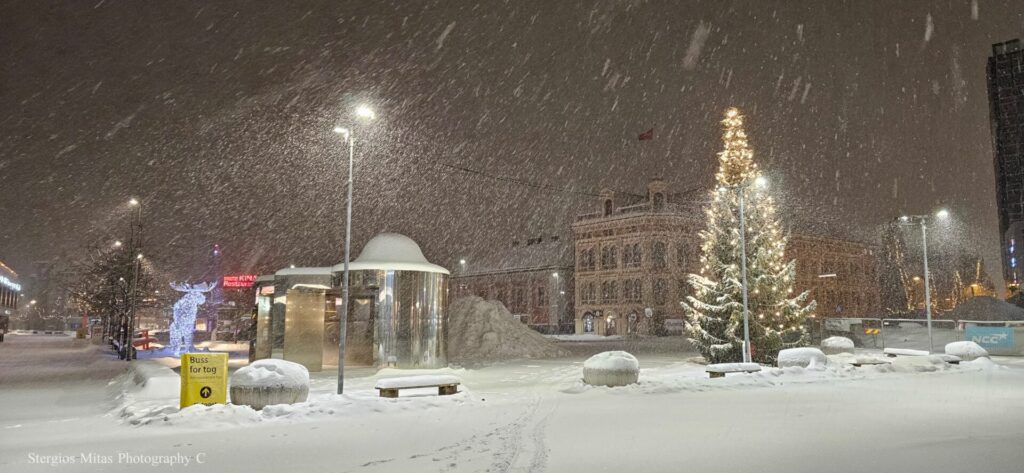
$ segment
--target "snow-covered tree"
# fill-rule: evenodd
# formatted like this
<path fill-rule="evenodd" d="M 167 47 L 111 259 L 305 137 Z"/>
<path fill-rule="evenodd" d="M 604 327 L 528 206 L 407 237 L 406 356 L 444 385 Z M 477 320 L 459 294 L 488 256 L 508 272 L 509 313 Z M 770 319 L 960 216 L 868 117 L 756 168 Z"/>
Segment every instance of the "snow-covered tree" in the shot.
<path fill-rule="evenodd" d="M 730 108 L 726 113 L 723 136 L 724 150 L 719 153 L 720 168 L 716 176 L 717 186 L 706 209 L 707 227 L 700 234 L 702 239 L 701 274 L 691 274 L 688 281 L 695 291 L 684 304 L 690 340 L 710 363 L 742 361 L 743 321 L 743 303 L 741 270 L 740 199 L 744 202 L 747 266 L 749 325 L 753 361 L 774 364 L 780 349 L 807 344 L 807 337 L 803 321 L 815 311 L 816 304 L 808 299 L 807 291 L 794 296 L 795 260 L 785 260 L 786 237 L 780 227 L 772 199 L 765 188 L 743 129 L 743 117 L 736 108 Z"/>

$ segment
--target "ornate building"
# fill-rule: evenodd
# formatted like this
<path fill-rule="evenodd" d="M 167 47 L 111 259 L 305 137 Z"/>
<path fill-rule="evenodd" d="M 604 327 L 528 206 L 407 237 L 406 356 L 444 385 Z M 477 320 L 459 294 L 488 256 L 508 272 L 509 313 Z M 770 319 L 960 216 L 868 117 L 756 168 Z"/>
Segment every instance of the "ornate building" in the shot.
<path fill-rule="evenodd" d="M 669 194 L 664 180 L 654 179 L 648 185 L 646 195 L 626 195 L 605 190 L 601 195 L 600 211 L 578 216 L 572 227 L 575 256 L 575 333 L 604 335 L 638 333 L 681 333 L 684 325 L 684 313 L 680 304 L 691 292 L 686 275 L 699 272 L 700 240 L 698 233 L 704 226 L 704 216 L 699 204 L 678 194 Z M 872 245 L 831 237 L 798 234 L 790 237 L 786 256 L 797 260 L 795 291 L 809 290 L 813 299 L 818 301 L 818 315 L 828 317 L 866 317 L 879 315 L 879 292 L 876 250 Z"/>

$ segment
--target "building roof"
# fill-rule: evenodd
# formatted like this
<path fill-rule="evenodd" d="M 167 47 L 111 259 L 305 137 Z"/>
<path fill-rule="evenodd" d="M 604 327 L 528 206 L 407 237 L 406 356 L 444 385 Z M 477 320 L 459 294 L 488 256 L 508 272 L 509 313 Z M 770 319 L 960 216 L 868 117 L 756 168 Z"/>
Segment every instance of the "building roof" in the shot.
<path fill-rule="evenodd" d="M 570 239 L 561 235 L 549 235 L 514 241 L 504 248 L 492 249 L 479 257 L 466 260 L 465 267 L 456 272 L 456 277 L 481 275 L 508 272 L 538 270 L 559 267 L 570 267 L 574 266 L 572 243 Z"/>

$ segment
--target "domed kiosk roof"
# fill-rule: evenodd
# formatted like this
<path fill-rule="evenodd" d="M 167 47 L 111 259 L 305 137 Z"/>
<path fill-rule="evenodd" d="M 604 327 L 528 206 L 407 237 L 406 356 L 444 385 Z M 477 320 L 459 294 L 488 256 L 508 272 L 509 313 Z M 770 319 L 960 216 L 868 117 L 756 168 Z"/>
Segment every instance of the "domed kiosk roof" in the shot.
<path fill-rule="evenodd" d="M 360 255 L 349 264 L 350 271 L 361 270 L 390 270 L 415 271 L 450 274 L 448 270 L 427 261 L 417 243 L 409 237 L 395 233 L 381 233 L 372 238 L 364 247 Z M 332 267 L 335 272 L 343 271 L 343 264 L 339 264 Z"/>

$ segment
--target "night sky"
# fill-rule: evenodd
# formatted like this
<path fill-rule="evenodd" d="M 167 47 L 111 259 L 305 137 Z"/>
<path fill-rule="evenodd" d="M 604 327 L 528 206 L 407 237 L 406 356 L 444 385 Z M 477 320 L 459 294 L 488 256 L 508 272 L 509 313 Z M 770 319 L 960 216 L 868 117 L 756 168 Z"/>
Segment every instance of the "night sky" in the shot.
<path fill-rule="evenodd" d="M 127 198 L 138 195 L 145 203 L 146 252 L 160 274 L 175 279 L 197 278 L 215 242 L 224 249 L 229 271 L 266 271 L 292 264 L 314 266 L 339 262 L 342 254 L 345 146 L 330 128 L 349 124 L 356 103 L 372 104 L 380 119 L 357 127 L 354 251 L 377 231 L 398 231 L 420 242 L 428 258 L 445 265 L 531 235 L 565 233 L 574 215 L 597 208 L 592 195 L 605 188 L 641 194 L 649 177 L 663 176 L 676 191 L 710 186 L 720 139 L 719 117 L 729 105 L 743 109 L 756 158 L 785 210 L 805 222 L 821 219 L 859 234 L 905 212 L 926 213 L 946 205 L 957 220 L 948 237 L 983 254 L 992 274 L 998 269 L 998 241 L 985 64 L 993 43 L 1023 36 L 1024 1 L 971 1 L 531 2 L 470 2 L 448 1 L 192 2 L 95 0 L 2 2 L 0 18 L 0 258 L 27 275 L 37 266 L 58 267 L 127 234 Z M 637 142 L 637 134 L 654 127 L 654 140 Z"/>

